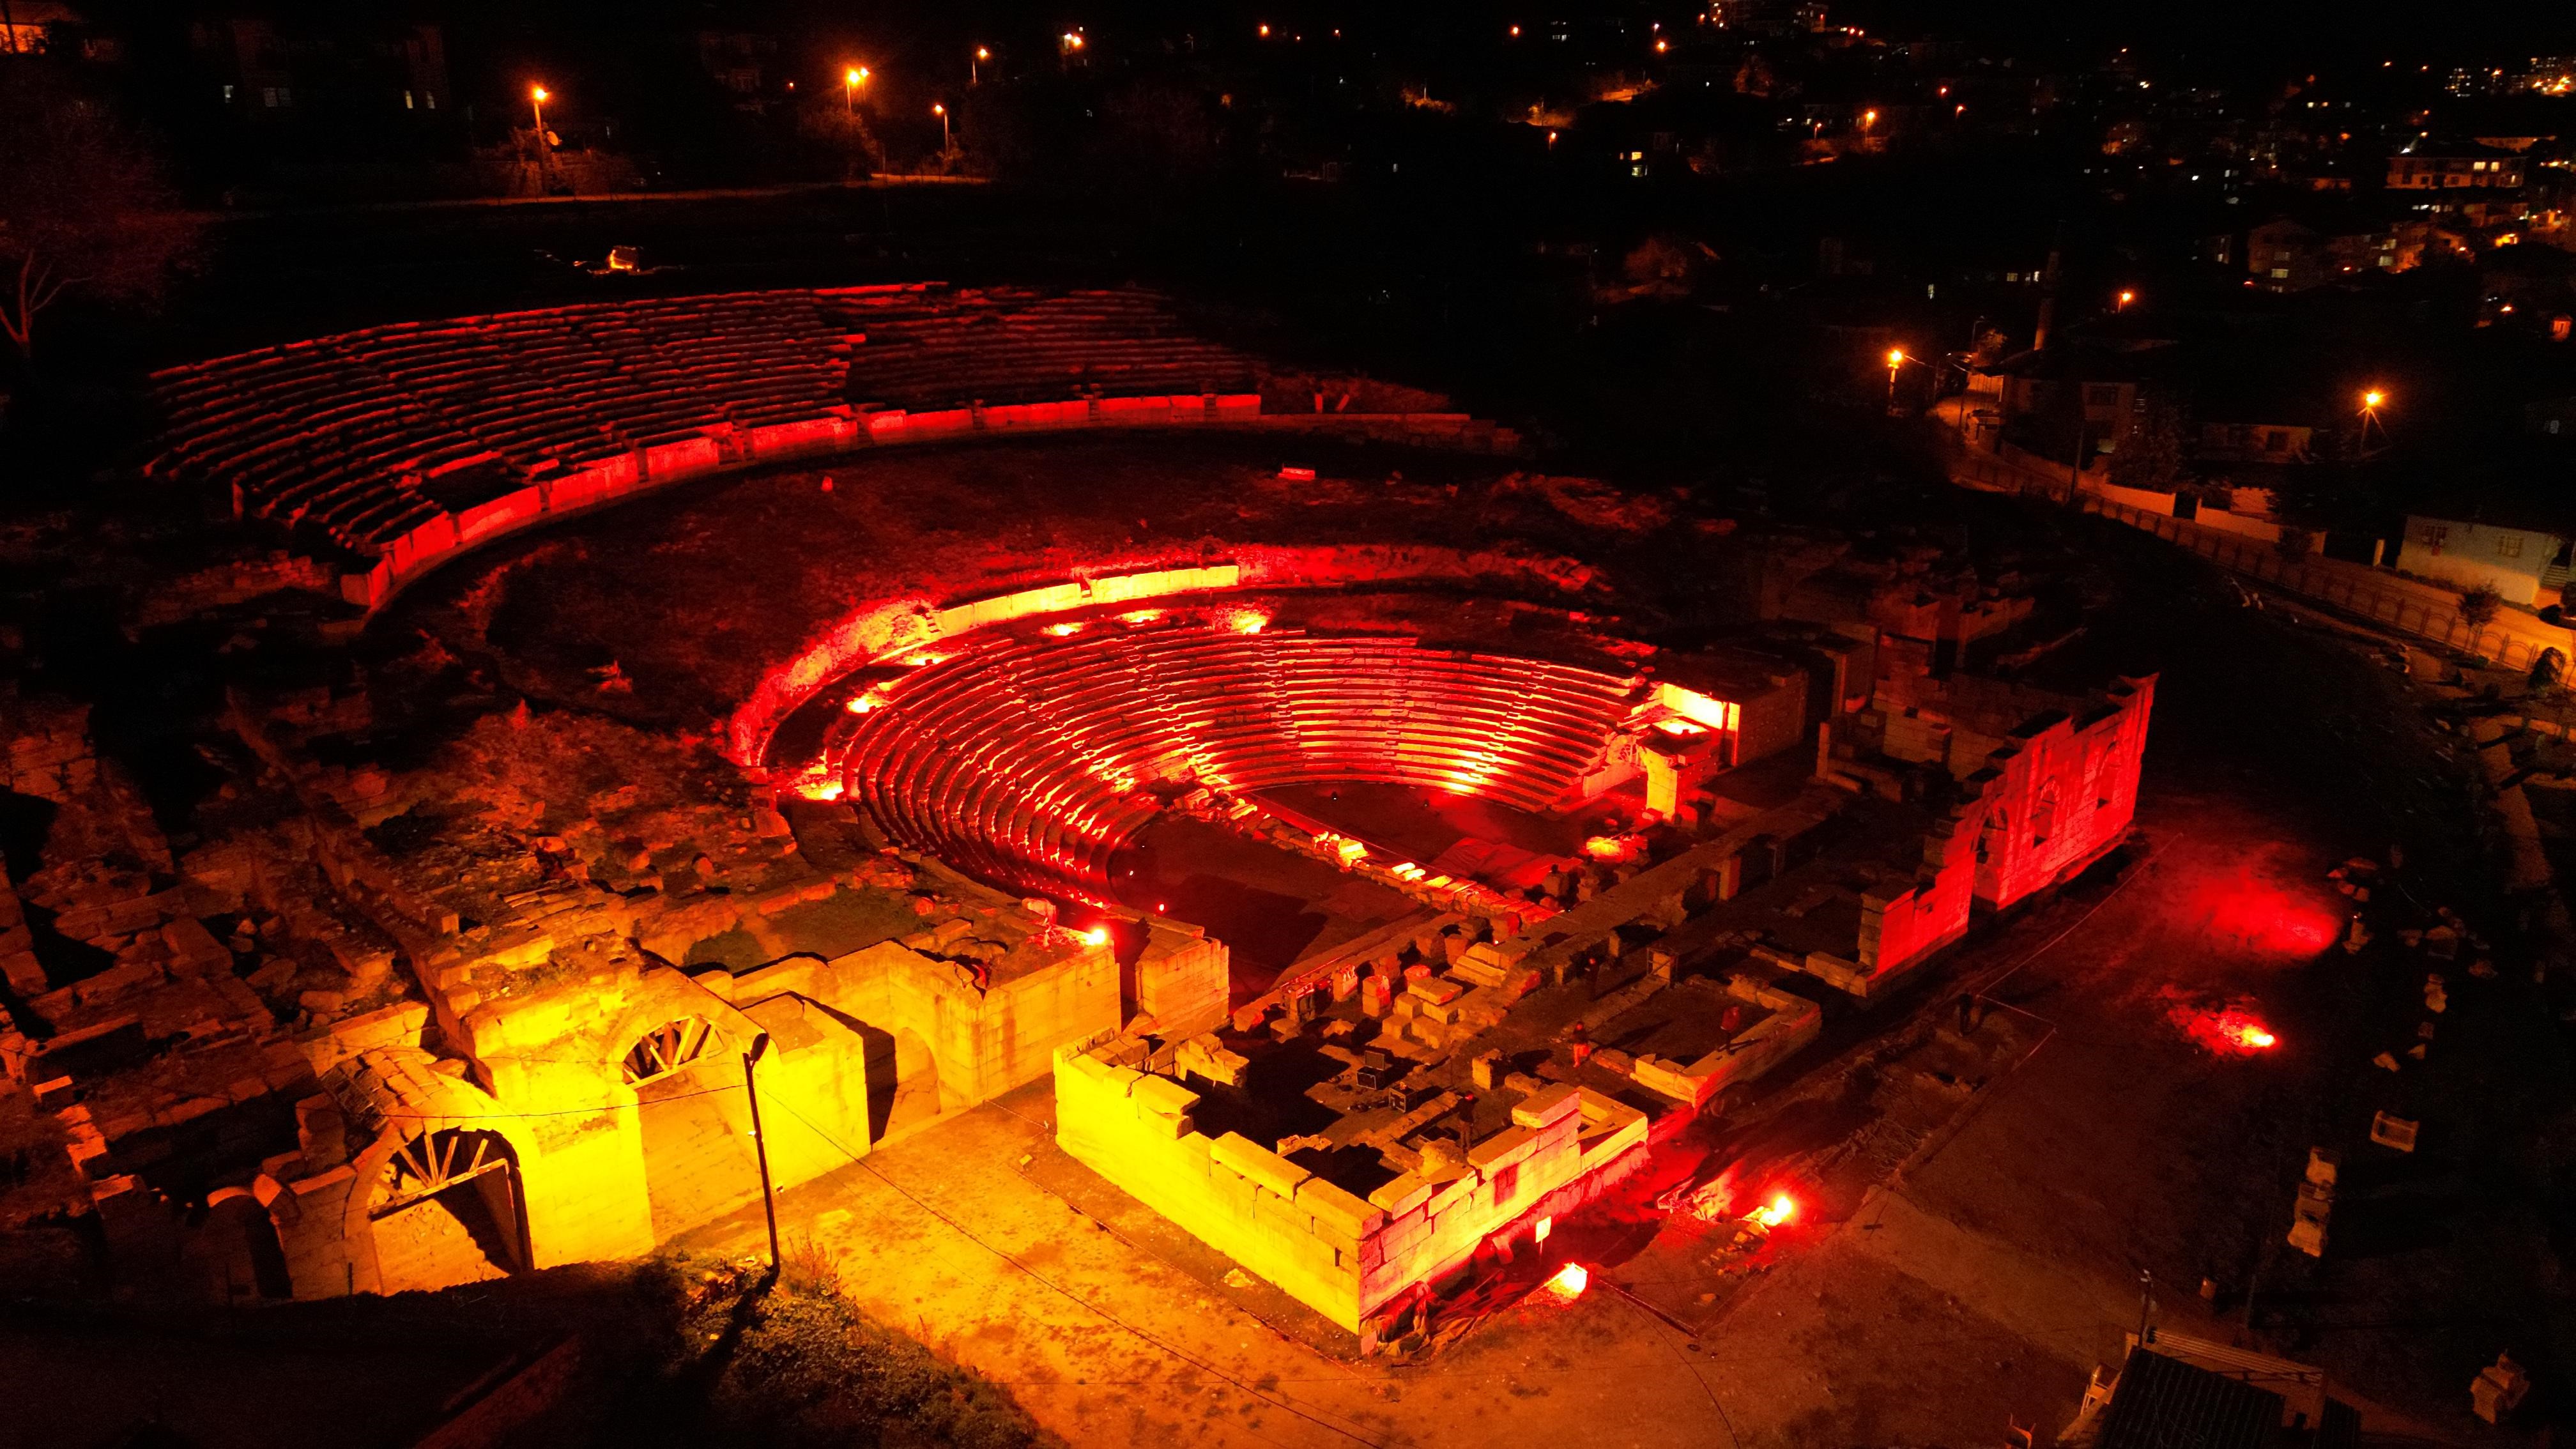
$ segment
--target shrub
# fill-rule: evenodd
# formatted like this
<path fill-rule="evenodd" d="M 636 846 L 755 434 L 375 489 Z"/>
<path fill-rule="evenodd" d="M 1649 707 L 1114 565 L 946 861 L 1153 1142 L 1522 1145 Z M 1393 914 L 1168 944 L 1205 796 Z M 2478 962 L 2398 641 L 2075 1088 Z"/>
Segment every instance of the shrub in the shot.
<path fill-rule="evenodd" d="M 2493 621 L 2500 613 L 2503 603 L 2500 593 L 2491 585 L 2482 583 L 2463 591 L 2456 607 L 2459 616 L 2475 630 Z"/>

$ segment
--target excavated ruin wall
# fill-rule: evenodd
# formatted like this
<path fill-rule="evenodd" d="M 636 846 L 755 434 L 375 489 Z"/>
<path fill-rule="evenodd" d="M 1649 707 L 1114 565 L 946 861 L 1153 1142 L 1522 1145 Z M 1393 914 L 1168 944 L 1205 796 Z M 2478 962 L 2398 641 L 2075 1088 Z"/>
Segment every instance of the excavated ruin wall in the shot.
<path fill-rule="evenodd" d="M 1514 1125 L 1469 1147 L 1465 1164 L 1435 1179 L 1405 1173 L 1362 1199 L 1236 1133 L 1211 1138 L 1193 1127 L 1198 1095 L 1170 1079 L 1104 1059 L 1104 1049 L 1071 1044 L 1056 1053 L 1057 1138 L 1064 1150 L 1167 1218 L 1353 1333 L 1365 1332 L 1369 1319 L 1467 1262 L 1479 1247 L 1541 1214 L 1571 1209 L 1599 1189 L 1646 1140 L 1645 1114 L 1580 1089 L 1560 1086 L 1533 1096 L 1513 1110 Z"/>

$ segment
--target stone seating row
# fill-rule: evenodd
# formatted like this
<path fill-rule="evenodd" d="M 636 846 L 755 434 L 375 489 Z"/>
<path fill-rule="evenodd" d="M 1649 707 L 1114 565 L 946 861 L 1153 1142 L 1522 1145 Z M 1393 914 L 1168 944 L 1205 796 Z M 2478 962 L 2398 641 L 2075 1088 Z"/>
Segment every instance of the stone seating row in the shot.
<path fill-rule="evenodd" d="M 1086 394 L 1173 396 L 1250 388 L 1249 361 L 1186 334 L 1161 298 L 1135 290 L 1049 294 L 1026 289 L 955 290 L 929 284 L 638 300 L 384 326 L 167 369 L 153 379 L 167 429 L 148 473 L 228 486 L 241 515 L 273 520 L 362 559 L 377 559 L 481 498 L 611 464 L 631 454 L 762 429 L 809 429 L 857 402 L 914 408 L 994 403 L 999 426 L 1054 420 L 1053 400 Z M 944 413 L 919 414 L 919 437 L 955 430 Z M 469 467 L 491 477 L 451 478 Z"/>
<path fill-rule="evenodd" d="M 1111 861 L 1162 807 L 1148 786 L 1181 778 L 1237 794 L 1319 781 L 1374 781 L 1478 795 L 1531 811 L 1547 809 L 1594 763 L 1609 733 L 1631 704 L 1633 680 L 1559 663 L 1425 648 L 1408 639 L 1317 635 L 1287 628 L 1251 635 L 1191 624 L 1143 631 L 1098 627 L 1069 638 L 998 633 L 880 688 L 883 705 L 841 720 L 826 748 L 848 791 L 897 840 L 1019 889 L 1097 891 L 1108 885 Z"/>

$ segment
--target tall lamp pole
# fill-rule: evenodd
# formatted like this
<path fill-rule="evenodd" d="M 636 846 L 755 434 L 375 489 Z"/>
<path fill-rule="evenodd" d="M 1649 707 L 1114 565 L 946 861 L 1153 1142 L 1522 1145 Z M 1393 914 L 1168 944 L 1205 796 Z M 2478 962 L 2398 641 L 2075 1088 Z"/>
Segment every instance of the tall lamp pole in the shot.
<path fill-rule="evenodd" d="M 779 1271 L 781 1255 L 773 1186 L 766 1151 L 765 1134 L 762 1129 L 755 1070 L 756 1063 L 770 1045 L 770 1036 L 764 1031 L 754 1037 L 742 1057 L 750 1109 L 750 1121 L 760 1176 L 772 1275 Z"/>
<path fill-rule="evenodd" d="M 530 93 L 540 174 L 544 172 L 548 158 L 547 134 L 543 119 L 542 105 L 550 93 L 540 84 L 532 86 Z"/>
<path fill-rule="evenodd" d="M 982 46 L 978 46 L 970 59 L 970 86 L 980 84 L 980 64 L 990 59 L 989 48 Z"/>
<path fill-rule="evenodd" d="M 934 103 L 932 110 L 941 120 L 943 131 L 943 154 L 952 148 L 950 119 L 946 107 L 940 103 Z"/>
<path fill-rule="evenodd" d="M 2359 450 L 2366 455 L 2371 449 L 2371 436 L 2375 431 L 2379 436 L 2380 447 L 2388 445 L 2388 436 L 2379 418 L 2378 410 L 2386 400 L 2386 392 L 2372 387 L 2361 394 Z"/>

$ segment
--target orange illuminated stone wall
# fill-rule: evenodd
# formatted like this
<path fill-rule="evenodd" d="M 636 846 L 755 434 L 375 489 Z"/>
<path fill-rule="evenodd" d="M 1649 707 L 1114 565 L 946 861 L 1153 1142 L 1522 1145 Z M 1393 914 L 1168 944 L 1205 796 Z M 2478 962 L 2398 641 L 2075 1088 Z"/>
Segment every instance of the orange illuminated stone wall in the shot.
<path fill-rule="evenodd" d="M 1560 1084 L 1532 1094 L 1513 1109 L 1513 1125 L 1468 1147 L 1465 1159 L 1399 1175 L 1364 1198 L 1315 1176 L 1267 1147 L 1231 1132 L 1212 1139 L 1194 1128 L 1198 1095 L 1170 1078 L 1142 1070 L 1144 1042 L 1119 1037 L 1100 1045 L 1064 1047 L 1055 1058 L 1058 1143 L 1069 1153 L 1165 1217 L 1348 1330 L 1365 1334 L 1373 1321 L 1464 1263 L 1485 1242 L 1516 1236 L 1527 1222 L 1577 1205 L 1639 1159 L 1648 1128 L 1644 1113 L 1588 1090 Z"/>

